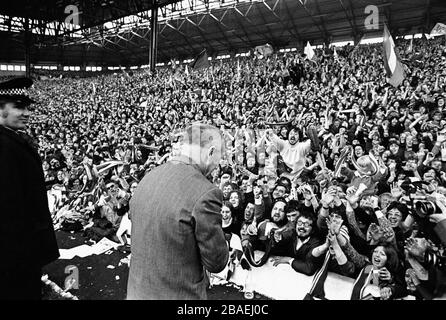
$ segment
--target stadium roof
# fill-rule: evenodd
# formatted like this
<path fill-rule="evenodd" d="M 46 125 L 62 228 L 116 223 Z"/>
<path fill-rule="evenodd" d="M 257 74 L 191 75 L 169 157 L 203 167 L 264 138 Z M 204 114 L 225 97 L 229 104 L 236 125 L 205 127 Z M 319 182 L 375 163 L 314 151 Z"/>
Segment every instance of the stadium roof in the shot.
<path fill-rule="evenodd" d="M 158 13 L 159 18 L 158 61 L 167 61 L 173 58 L 185 59 L 194 57 L 205 47 L 210 55 L 241 52 L 258 45 L 269 43 L 275 48 L 290 47 L 301 47 L 308 41 L 315 44 L 356 39 L 366 36 L 382 35 L 382 25 L 386 22 L 393 35 L 403 35 L 422 32 L 428 33 L 437 22 L 446 23 L 446 4 L 443 0 L 271 0 L 157 0 L 159 6 Z M 47 62 L 81 66 L 84 62 L 99 65 L 139 65 L 147 63 L 150 31 L 150 9 L 155 5 L 152 0 L 15 0 L 0 3 L 0 40 L 3 44 L 0 49 L 0 62 L 24 61 L 24 21 L 28 18 L 32 44 L 31 55 L 32 63 Z M 367 20 L 369 28 L 365 26 L 366 19 L 372 12 L 365 9 L 370 5 L 375 5 L 378 10 L 378 30 L 369 27 L 377 20 Z M 73 12 L 73 5 L 79 10 L 79 22 L 72 19 L 77 25 L 65 23 L 66 18 Z"/>

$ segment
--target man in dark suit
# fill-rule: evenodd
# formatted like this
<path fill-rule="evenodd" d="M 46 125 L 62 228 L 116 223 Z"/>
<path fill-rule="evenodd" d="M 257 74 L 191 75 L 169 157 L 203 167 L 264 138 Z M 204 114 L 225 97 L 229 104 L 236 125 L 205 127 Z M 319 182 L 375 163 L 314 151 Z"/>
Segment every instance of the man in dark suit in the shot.
<path fill-rule="evenodd" d="M 0 84 L 0 167 L 2 171 L 0 177 L 0 251 L 3 259 L 0 265 L 0 299 L 41 299 L 41 270 L 43 266 L 57 259 L 59 253 L 49 209 L 41 160 L 30 139 L 22 130 L 25 130 L 30 115 L 29 106 L 33 101 L 27 95 L 25 89 L 32 85 L 32 80 L 27 78 L 18 78 Z"/>
<path fill-rule="evenodd" d="M 323 256 L 319 257 L 315 257 L 313 254 L 313 250 L 321 245 L 322 243 L 316 232 L 316 221 L 315 217 L 307 213 L 302 213 L 298 218 L 296 222 L 296 232 L 293 241 L 288 242 L 290 243 L 289 254 L 292 257 L 277 257 L 273 258 L 273 265 L 276 266 L 281 263 L 290 264 L 293 269 L 298 272 L 307 275 L 312 275 L 321 267 L 323 260 Z"/>
<path fill-rule="evenodd" d="M 224 146 L 217 128 L 197 122 L 188 127 L 182 137 L 180 155 L 147 174 L 139 184 L 130 203 L 130 213 L 132 217 L 132 257 L 128 282 L 127 299 L 207 299 L 206 287 L 208 283 L 205 270 L 216 274 L 224 269 L 228 261 L 229 253 L 222 228 L 221 208 L 223 193 L 208 180 L 212 171 L 219 163 Z"/>

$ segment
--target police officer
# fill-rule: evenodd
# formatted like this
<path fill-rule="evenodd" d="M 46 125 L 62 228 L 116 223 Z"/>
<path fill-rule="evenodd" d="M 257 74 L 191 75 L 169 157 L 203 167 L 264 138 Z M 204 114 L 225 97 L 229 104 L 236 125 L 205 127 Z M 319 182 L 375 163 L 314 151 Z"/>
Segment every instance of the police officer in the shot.
<path fill-rule="evenodd" d="M 58 258 L 59 253 L 51 217 L 49 210 L 41 159 L 31 141 L 30 137 L 24 133 L 30 116 L 29 106 L 35 102 L 27 95 L 27 90 L 32 84 L 32 80 L 28 78 L 18 78 L 0 83 L 0 232 L 0 253 L 1 257 L 0 270 L 0 299 L 41 300 L 41 283 L 42 267 Z"/>

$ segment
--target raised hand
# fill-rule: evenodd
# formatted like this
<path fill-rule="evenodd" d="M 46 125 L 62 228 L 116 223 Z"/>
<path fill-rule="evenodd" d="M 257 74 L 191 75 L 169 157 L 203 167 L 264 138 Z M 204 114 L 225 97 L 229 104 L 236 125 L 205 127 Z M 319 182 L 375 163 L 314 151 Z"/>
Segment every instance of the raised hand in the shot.
<path fill-rule="evenodd" d="M 328 192 L 323 193 L 322 197 L 321 202 L 323 206 L 328 206 L 332 201 L 333 203 L 334 198 L 336 194 L 336 189 L 331 187 L 326 191 Z"/>
<path fill-rule="evenodd" d="M 348 202 L 352 205 L 357 204 L 359 200 L 359 196 L 357 194 L 356 196 L 357 188 L 353 186 L 347 189 L 346 198 Z"/>
<path fill-rule="evenodd" d="M 446 141 L 446 134 L 440 133 L 437 136 L 437 140 L 435 140 L 439 143 L 442 143 Z"/>
<path fill-rule="evenodd" d="M 396 167 L 396 163 L 392 162 L 393 163 L 389 164 L 389 169 L 391 172 L 395 172 Z"/>
<path fill-rule="evenodd" d="M 428 152 L 426 156 L 426 157 L 425 161 L 429 163 L 435 158 L 434 154 L 432 152 Z"/>
<path fill-rule="evenodd" d="M 371 223 L 368 228 L 366 237 L 368 242 L 370 242 L 373 244 L 378 243 L 379 241 L 383 236 L 383 230 L 377 224 L 373 223 Z"/>
<path fill-rule="evenodd" d="M 424 238 L 411 238 L 413 237 L 406 239 L 405 244 L 405 250 L 411 255 L 415 257 L 424 258 L 425 253 L 429 245 L 426 239 Z"/>
<path fill-rule="evenodd" d="M 312 188 L 310 186 L 304 185 L 305 186 L 301 186 L 300 189 L 302 193 L 305 200 L 311 200 L 314 196 L 314 194 Z"/>
<path fill-rule="evenodd" d="M 411 287 L 411 285 L 416 286 L 420 284 L 421 283 L 420 280 L 417 276 L 415 272 L 412 268 L 408 268 L 406 271 L 406 276 L 405 276 L 408 287 Z"/>
<path fill-rule="evenodd" d="M 399 183 L 396 182 L 392 183 L 391 193 L 394 198 L 398 199 L 402 196 L 404 191 L 403 190 L 398 184 Z"/>
<path fill-rule="evenodd" d="M 326 221 L 328 229 L 331 234 L 338 235 L 340 231 L 343 221 L 342 219 L 335 217 L 331 216 L 327 218 L 326 217 Z"/>

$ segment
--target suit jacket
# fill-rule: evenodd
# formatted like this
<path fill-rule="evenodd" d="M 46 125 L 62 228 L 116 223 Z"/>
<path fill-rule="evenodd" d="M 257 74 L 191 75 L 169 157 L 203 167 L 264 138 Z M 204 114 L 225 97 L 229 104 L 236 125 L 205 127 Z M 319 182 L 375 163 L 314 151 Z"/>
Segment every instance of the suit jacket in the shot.
<path fill-rule="evenodd" d="M 292 248 L 290 248 L 290 256 L 294 258 L 291 265 L 294 270 L 298 272 L 302 273 L 306 275 L 312 275 L 321 267 L 323 262 L 324 256 L 319 257 L 315 258 L 312 254 L 313 249 L 321 245 L 322 241 L 318 238 L 314 236 L 311 236 L 308 241 L 303 244 L 298 250 L 296 250 L 297 240 L 297 235 L 292 243 Z"/>
<path fill-rule="evenodd" d="M 206 299 L 207 278 L 205 276 L 204 268 L 213 273 L 218 273 L 224 269 L 228 261 L 229 253 L 222 228 L 221 208 L 223 193 L 205 178 L 195 165 L 191 164 L 184 158 L 177 158 L 153 170 L 142 179 L 130 203 L 130 211 L 132 218 L 132 258 L 129 275 L 127 295 L 127 299 Z"/>
<path fill-rule="evenodd" d="M 4 259 L 0 265 L 0 277 L 25 265 L 29 268 L 39 268 L 59 258 L 59 253 L 51 217 L 48 207 L 48 203 L 44 177 L 41 161 L 37 151 L 23 137 L 9 129 L 0 125 L 0 216 L 0 251 Z"/>

